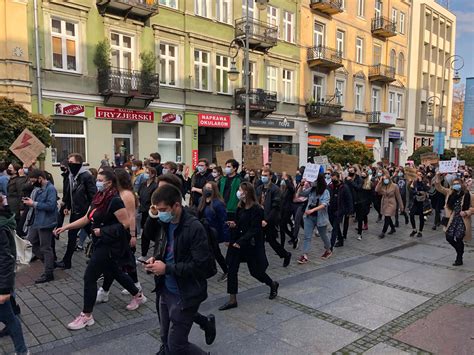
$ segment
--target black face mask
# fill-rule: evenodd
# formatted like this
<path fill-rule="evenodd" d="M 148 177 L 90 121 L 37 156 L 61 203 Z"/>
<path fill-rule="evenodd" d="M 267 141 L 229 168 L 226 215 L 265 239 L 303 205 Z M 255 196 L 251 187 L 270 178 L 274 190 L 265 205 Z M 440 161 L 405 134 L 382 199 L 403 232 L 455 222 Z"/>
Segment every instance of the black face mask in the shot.
<path fill-rule="evenodd" d="M 33 182 L 33 186 L 36 187 L 41 187 L 42 185 L 40 181 L 38 179 L 34 184 Z"/>
<path fill-rule="evenodd" d="M 7 174 L 11 176 L 15 174 L 14 173 L 13 171 L 8 169 L 7 172 Z"/>
<path fill-rule="evenodd" d="M 339 184 L 339 180 L 332 180 L 332 182 L 334 185 L 338 185 Z"/>
<path fill-rule="evenodd" d="M 212 190 L 208 189 L 204 189 L 204 195 L 207 199 L 207 197 L 211 197 L 212 195 Z"/>
<path fill-rule="evenodd" d="M 71 174 L 75 176 L 79 171 L 81 169 L 82 165 L 81 163 L 68 163 L 69 170 L 71 173 Z"/>
<path fill-rule="evenodd" d="M 255 176 L 249 176 L 249 179 L 252 183 L 255 179 Z"/>
<path fill-rule="evenodd" d="M 155 168 L 160 165 L 160 163 L 152 162 L 150 162 L 149 165 L 154 168 Z"/>
<path fill-rule="evenodd" d="M 351 177 L 355 176 L 355 172 L 349 172 L 348 176 L 349 175 Z"/>
<path fill-rule="evenodd" d="M 68 170 L 68 168 L 64 166 L 61 166 L 60 169 L 63 173 L 66 173 Z"/>

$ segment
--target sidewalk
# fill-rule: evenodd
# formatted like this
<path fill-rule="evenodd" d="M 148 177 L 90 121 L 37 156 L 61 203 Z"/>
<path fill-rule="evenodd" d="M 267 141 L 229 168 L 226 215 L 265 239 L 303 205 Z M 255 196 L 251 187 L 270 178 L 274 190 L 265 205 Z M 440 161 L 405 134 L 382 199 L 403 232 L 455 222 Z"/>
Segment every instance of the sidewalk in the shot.
<path fill-rule="evenodd" d="M 216 314 L 218 330 L 217 339 L 212 346 L 205 346 L 202 330 L 195 326 L 190 334 L 193 341 L 212 354 L 294 354 L 365 353 L 372 354 L 428 352 L 450 354 L 474 354 L 474 249 L 467 246 L 463 268 L 451 267 L 455 255 L 454 250 L 447 244 L 441 231 L 433 232 L 429 222 L 422 239 L 409 238 L 410 229 L 403 225 L 395 235 L 379 240 L 376 236 L 382 228 L 371 215 L 368 232 L 362 241 L 356 241 L 353 223 L 345 247 L 337 249 L 331 259 L 324 261 L 319 258 L 323 251 L 321 240 L 314 238 L 310 264 L 300 265 L 296 264 L 297 250 L 293 254 L 291 265 L 285 269 L 281 266 L 282 262 L 268 246 L 267 253 L 270 263 L 269 274 L 281 284 L 278 298 L 272 301 L 268 300 L 268 290 L 250 277 L 244 264 L 239 275 L 239 308 L 224 312 L 216 310 L 226 299 L 226 285 L 216 282 L 217 276 L 209 282 L 209 298 L 201 307 L 202 312 Z M 112 289 L 109 303 L 98 305 L 94 311 L 96 326 L 72 333 L 64 327 L 82 310 L 82 280 L 86 258 L 79 252 L 74 255 L 73 270 L 55 271 L 56 281 L 38 286 L 31 284 L 41 269 L 41 264 L 37 262 L 19 271 L 17 279 L 18 294 L 25 334 L 32 351 L 47 354 L 101 354 L 119 349 L 122 354 L 155 354 L 159 348 L 159 331 L 154 302 L 153 278 L 141 270 L 139 277 L 149 301 L 135 312 L 125 310 L 129 297 L 123 296 L 115 283 Z M 9 339 L 1 339 L 0 350 L 11 353 L 12 347 Z M 57 254 L 62 257 L 64 245 L 61 241 Z"/>

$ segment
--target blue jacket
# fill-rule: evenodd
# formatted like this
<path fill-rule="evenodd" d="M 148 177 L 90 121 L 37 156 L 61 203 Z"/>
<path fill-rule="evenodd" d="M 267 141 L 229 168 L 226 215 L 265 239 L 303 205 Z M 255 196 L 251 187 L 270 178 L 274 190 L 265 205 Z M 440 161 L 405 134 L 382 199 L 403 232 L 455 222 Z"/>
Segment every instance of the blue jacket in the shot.
<path fill-rule="evenodd" d="M 203 216 L 207 221 L 211 227 L 217 231 L 218 242 L 229 242 L 229 231 L 228 227 L 226 223 L 227 217 L 226 207 L 224 203 L 217 199 L 212 202 L 212 208 L 210 205 L 206 206 L 203 212 Z"/>
<path fill-rule="evenodd" d="M 318 211 L 317 218 L 317 227 L 323 227 L 329 225 L 329 220 L 328 209 L 330 201 L 330 193 L 327 188 L 321 195 L 317 195 L 312 187 L 300 191 L 299 195 L 304 197 L 308 197 L 308 203 L 306 209 L 307 210 L 312 206 L 324 204 L 325 208 Z M 310 217 L 309 215 L 304 217 Z"/>
<path fill-rule="evenodd" d="M 52 185 L 49 181 L 46 186 L 38 189 L 34 197 L 34 219 L 31 228 L 53 228 L 57 226 L 57 218 L 58 214 L 57 201 L 57 192 L 53 184 Z"/>

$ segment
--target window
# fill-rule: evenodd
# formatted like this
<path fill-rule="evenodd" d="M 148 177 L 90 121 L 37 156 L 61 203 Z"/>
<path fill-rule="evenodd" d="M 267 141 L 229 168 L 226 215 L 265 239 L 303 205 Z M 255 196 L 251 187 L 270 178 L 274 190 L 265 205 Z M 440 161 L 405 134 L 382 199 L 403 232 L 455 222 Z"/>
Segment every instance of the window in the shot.
<path fill-rule="evenodd" d="M 362 84 L 356 84 L 355 87 L 355 111 L 363 112 L 364 110 L 364 85 Z"/>
<path fill-rule="evenodd" d="M 159 0 L 159 4 L 165 6 L 170 7 L 176 9 L 178 8 L 178 1 L 176 0 Z"/>
<path fill-rule="evenodd" d="M 343 31 L 337 30 L 336 34 L 337 50 L 340 54 L 341 52 L 341 56 L 344 57 L 345 39 L 345 32 Z"/>
<path fill-rule="evenodd" d="M 396 53 L 394 49 L 392 49 L 390 53 L 390 67 L 395 68 L 396 68 Z"/>
<path fill-rule="evenodd" d="M 345 0 L 341 0 L 341 9 L 345 9 Z"/>
<path fill-rule="evenodd" d="M 398 60 L 398 74 L 400 75 L 404 75 L 404 71 L 405 63 L 404 55 L 403 53 L 399 53 Z"/>
<path fill-rule="evenodd" d="M 392 8 L 392 14 L 391 18 L 392 22 L 396 25 L 398 22 L 398 10 L 394 8 Z"/>
<path fill-rule="evenodd" d="M 284 30 L 283 37 L 284 35 L 284 40 L 288 42 L 294 42 L 294 14 L 290 12 L 286 11 L 284 11 L 283 16 L 283 22 Z"/>
<path fill-rule="evenodd" d="M 268 91 L 278 92 L 277 81 L 277 77 L 278 67 L 269 66 L 266 68 L 267 80 L 266 87 Z"/>
<path fill-rule="evenodd" d="M 396 104 L 396 110 L 397 118 L 402 118 L 403 108 L 403 94 L 397 93 Z"/>
<path fill-rule="evenodd" d="M 111 63 L 112 67 L 119 68 L 123 70 L 132 70 L 133 66 L 133 37 L 119 33 L 111 33 Z"/>
<path fill-rule="evenodd" d="M 230 82 L 228 78 L 228 72 L 230 69 L 230 58 L 225 56 L 217 55 L 216 58 L 216 91 L 219 93 L 230 94 L 231 90 L 230 86 Z"/>
<path fill-rule="evenodd" d="M 389 111 L 390 113 L 394 113 L 396 112 L 395 109 L 396 109 L 395 104 L 395 93 L 393 92 L 389 92 Z"/>
<path fill-rule="evenodd" d="M 324 101 L 324 78 L 316 74 L 313 74 L 313 97 L 314 101 L 319 102 Z"/>
<path fill-rule="evenodd" d="M 52 18 L 51 23 L 52 49 L 52 60 L 54 69 L 58 69 L 76 72 L 79 71 L 78 64 L 78 25 L 72 22 Z"/>
<path fill-rule="evenodd" d="M 267 6 L 267 21 L 270 25 L 275 26 L 279 26 L 279 9 L 273 6 Z"/>
<path fill-rule="evenodd" d="M 356 62 L 360 64 L 364 63 L 363 62 L 363 39 L 359 37 L 357 37 L 356 40 Z"/>
<path fill-rule="evenodd" d="M 345 82 L 346 81 L 337 79 L 336 82 L 336 95 L 335 100 L 338 105 L 340 105 L 344 106 L 345 88 Z"/>
<path fill-rule="evenodd" d="M 177 86 L 177 55 L 178 47 L 173 45 L 165 44 L 160 44 L 160 83 L 164 85 Z"/>
<path fill-rule="evenodd" d="M 283 101 L 286 102 L 293 102 L 293 94 L 294 72 L 290 70 L 285 69 L 284 68 L 282 72 L 283 76 Z"/>
<path fill-rule="evenodd" d="M 321 24 L 317 22 L 315 22 L 314 25 L 314 46 L 316 47 L 320 46 L 324 46 L 324 25 Z"/>
<path fill-rule="evenodd" d="M 161 155 L 162 161 L 167 161 L 182 162 L 182 157 L 181 151 L 182 141 L 181 132 L 182 128 L 179 126 L 163 125 L 159 124 L 158 127 L 158 150 Z"/>
<path fill-rule="evenodd" d="M 258 19 L 258 12 L 256 9 L 256 2 L 253 0 L 247 0 L 248 5 L 249 17 L 251 18 Z M 246 1 L 244 0 L 242 2 L 242 17 L 245 18 L 246 16 L 246 8 L 247 10 Z"/>
<path fill-rule="evenodd" d="M 195 14 L 199 16 L 206 17 L 211 17 L 211 12 L 209 0 L 194 0 L 195 2 Z"/>
<path fill-rule="evenodd" d="M 210 63 L 209 62 L 209 54 L 210 53 L 198 50 L 194 50 L 194 88 L 198 90 L 210 90 L 209 85 L 209 77 L 210 73 L 209 68 Z"/>
<path fill-rule="evenodd" d="M 374 44 L 373 47 L 373 65 L 377 65 L 381 63 L 382 53 L 382 48 L 380 45 Z"/>
<path fill-rule="evenodd" d="M 372 88 L 372 97 L 371 108 L 373 112 L 380 111 L 380 91 L 382 91 L 378 88 Z"/>
<path fill-rule="evenodd" d="M 405 34 L 405 13 L 401 12 L 400 11 L 399 24 L 399 33 L 401 34 Z"/>
<path fill-rule="evenodd" d="M 231 22 L 231 14 L 232 4 L 231 0 L 216 0 L 216 19 L 217 21 L 230 24 Z"/>
<path fill-rule="evenodd" d="M 357 16 L 362 17 L 366 16 L 365 15 L 365 0 L 357 0 Z"/>
<path fill-rule="evenodd" d="M 383 12 L 382 7 L 382 0 L 375 0 L 375 16 L 376 18 L 380 18 L 381 17 Z"/>
<path fill-rule="evenodd" d="M 429 31 L 431 31 L 431 23 L 432 19 L 430 13 L 425 13 L 425 29 Z"/>
<path fill-rule="evenodd" d="M 59 163 L 68 157 L 71 152 L 76 152 L 82 155 L 87 162 L 86 147 L 85 120 L 59 119 L 53 118 L 52 134 L 55 136 L 52 145 L 52 163 Z"/>

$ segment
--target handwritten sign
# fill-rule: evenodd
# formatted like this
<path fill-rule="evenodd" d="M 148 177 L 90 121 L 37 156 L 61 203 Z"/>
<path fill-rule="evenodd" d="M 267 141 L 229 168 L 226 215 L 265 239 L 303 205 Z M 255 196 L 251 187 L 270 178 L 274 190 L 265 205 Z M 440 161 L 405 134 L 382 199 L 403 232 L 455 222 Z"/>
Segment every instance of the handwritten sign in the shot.
<path fill-rule="evenodd" d="M 439 164 L 439 172 L 442 173 L 456 173 L 458 170 L 459 165 L 459 161 L 457 160 L 452 160 L 448 161 L 440 161 Z"/>
<path fill-rule="evenodd" d="M 295 171 L 297 170 L 298 166 L 299 160 L 298 156 L 291 155 L 274 152 L 272 155 L 272 170 L 277 173 L 287 172 L 291 175 Z"/>
<path fill-rule="evenodd" d="M 263 165 L 263 146 L 257 145 L 244 145 L 244 156 L 245 168 L 252 169 L 261 169 Z"/>
<path fill-rule="evenodd" d="M 17 138 L 9 149 L 25 164 L 29 167 L 44 150 L 45 146 L 32 132 L 25 128 L 23 131 Z"/>
<path fill-rule="evenodd" d="M 232 159 L 234 158 L 233 151 L 219 151 L 221 152 L 216 152 L 216 155 L 217 165 L 222 167 L 223 168 L 224 168 L 227 160 Z"/>
<path fill-rule="evenodd" d="M 305 179 L 310 182 L 313 182 L 317 180 L 319 173 L 321 165 L 319 164 L 314 164 L 308 163 L 306 166 L 303 176 L 303 179 Z"/>

